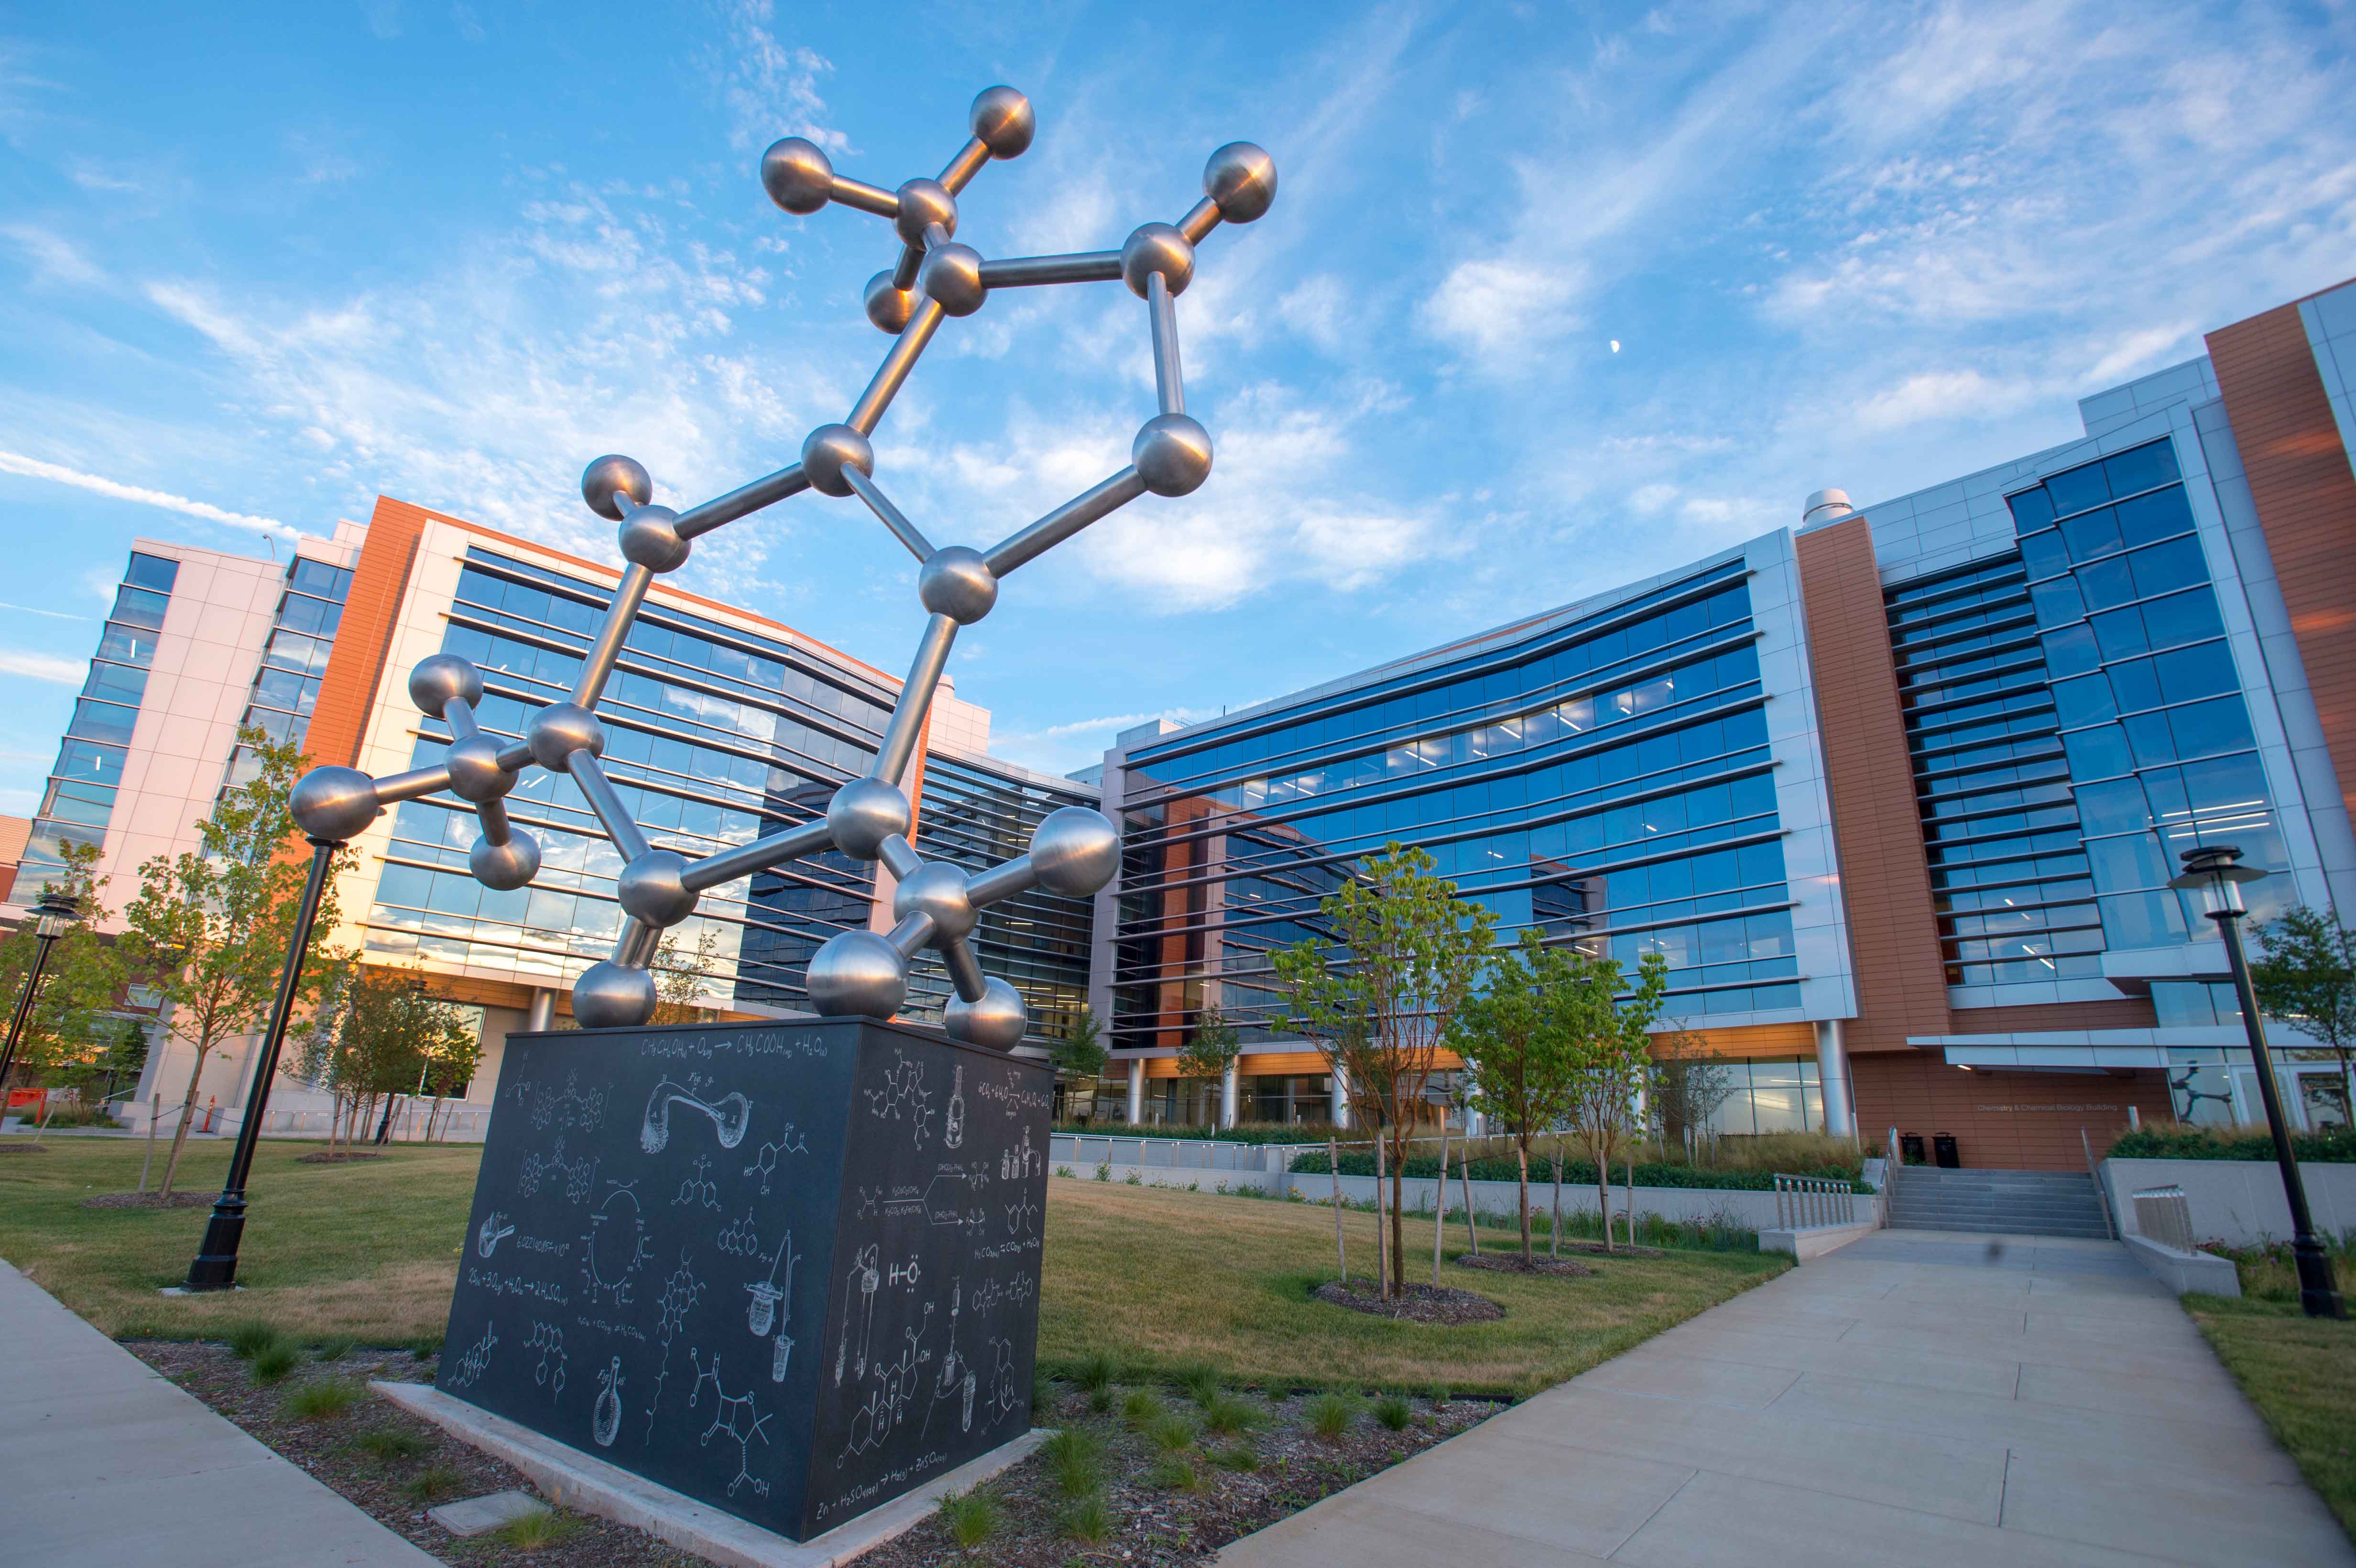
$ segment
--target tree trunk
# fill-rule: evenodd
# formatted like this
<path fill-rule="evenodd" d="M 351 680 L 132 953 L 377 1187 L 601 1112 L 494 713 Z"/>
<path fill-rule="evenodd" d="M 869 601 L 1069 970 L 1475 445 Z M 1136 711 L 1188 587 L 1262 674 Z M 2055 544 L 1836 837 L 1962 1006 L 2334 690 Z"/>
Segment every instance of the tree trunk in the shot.
<path fill-rule="evenodd" d="M 195 1101 L 209 1047 L 200 1045 L 198 1050 L 158 1190 L 166 1200 L 173 1189 L 173 1182 L 195 1115 Z"/>
<path fill-rule="evenodd" d="M 1391 1163 L 1390 1179 L 1390 1250 L 1398 1293 L 1403 1296 L 1405 1293 L 1404 1200 L 1405 1168 L 1412 1147 L 1409 1139 L 1403 1135 L 1401 1147 Z"/>
<path fill-rule="evenodd" d="M 1468 1248 L 1470 1255 L 1477 1257 L 1479 1253 L 1477 1229 L 1477 1221 L 1470 1174 L 1469 1135 L 1468 1143 L 1460 1151 L 1459 1158 L 1465 1204 L 1465 1219 L 1468 1233 Z"/>
<path fill-rule="evenodd" d="M 1374 1130 L 1373 1141 L 1376 1168 L 1374 1190 L 1374 1211 L 1376 1232 L 1378 1297 L 1387 1301 L 1392 1298 L 1392 1278 L 1389 1240 L 1385 1229 L 1385 1145 L 1380 1127 Z"/>
<path fill-rule="evenodd" d="M 1563 1221 L 1562 1212 L 1562 1183 L 1563 1163 L 1560 1143 L 1558 1138 L 1552 1160 L 1553 1175 L 1552 1214 L 1550 1234 L 1550 1258 L 1559 1258 L 1559 1242 Z"/>
<path fill-rule="evenodd" d="M 1610 1149 L 1599 1141 L 1590 1151 L 1596 1157 L 1596 1171 L 1604 1248 L 1607 1253 L 1612 1251 L 1612 1219 L 1610 1201 L 1609 1179 Z"/>
<path fill-rule="evenodd" d="M 1518 1204 L 1520 1234 L 1523 1257 L 1526 1267 L 1533 1258 L 1532 1234 L 1528 1187 L 1528 1157 L 1526 1141 L 1517 1138 L 1516 1147 L 1518 1171 Z"/>
<path fill-rule="evenodd" d="M 1333 1212 L 1337 1249 L 1337 1259 L 1341 1273 L 1341 1280 L 1346 1286 L 1348 1281 L 1342 1192 L 1339 1182 L 1338 1143 L 1329 1133 L 1329 1168 L 1332 1175 Z"/>
<path fill-rule="evenodd" d="M 1441 1284 L 1442 1244 L 1444 1240 L 1446 1200 L 1446 1179 L 1449 1168 L 1449 1129 L 1443 1109 L 1441 1119 L 1442 1133 L 1438 1179 L 1435 1184 L 1435 1229 L 1432 1268 L 1432 1281 L 1436 1290 Z"/>
<path fill-rule="evenodd" d="M 1632 1251 L 1636 1245 L 1633 1217 L 1633 1164 L 1632 1145 L 1624 1157 L 1623 1164 L 1626 1179 L 1623 1217 L 1627 1231 L 1627 1240 Z"/>

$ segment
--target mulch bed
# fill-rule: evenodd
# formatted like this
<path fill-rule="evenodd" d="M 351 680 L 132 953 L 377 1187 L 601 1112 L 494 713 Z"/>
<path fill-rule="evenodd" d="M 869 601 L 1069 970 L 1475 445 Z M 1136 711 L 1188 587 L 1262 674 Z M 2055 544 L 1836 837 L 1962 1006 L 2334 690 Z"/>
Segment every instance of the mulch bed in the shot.
<path fill-rule="evenodd" d="M 1066 1568 L 1072 1564 L 1113 1564 L 1119 1568 L 1169 1568 L 1203 1563 L 1234 1541 L 1476 1424 L 1502 1405 L 1470 1400 L 1410 1400 L 1410 1423 L 1396 1433 L 1378 1425 L 1364 1408 L 1339 1437 L 1326 1440 L 1309 1430 L 1304 1414 L 1312 1394 L 1243 1395 L 1263 1415 L 1264 1424 L 1240 1440 L 1202 1434 L 1188 1456 L 1198 1484 L 1192 1489 L 1156 1481 L 1157 1447 L 1115 1415 L 1092 1413 L 1088 1395 L 1058 1382 L 1052 1401 L 1034 1415 L 1035 1425 L 1083 1428 L 1101 1435 L 1108 1449 L 1104 1498 L 1112 1528 L 1100 1542 L 1076 1540 L 1063 1522 L 1072 1504 L 1058 1491 L 1045 1461 L 1033 1456 L 985 1487 L 1003 1510 L 1001 1524 L 969 1553 L 957 1549 L 937 1514 L 858 1560 L 860 1568 L 947 1568 L 953 1564 L 990 1564 L 996 1568 Z M 1258 1462 L 1257 1469 L 1228 1468 L 1211 1456 L 1246 1443 Z M 1166 1406 L 1192 1420 L 1194 1408 L 1182 1396 L 1164 1391 Z"/>
<path fill-rule="evenodd" d="M 1059 1381 L 1034 1415 L 1035 1425 L 1081 1427 L 1102 1435 L 1107 1452 L 1102 1488 L 1110 1531 L 1094 1545 L 1073 1539 L 1065 1522 L 1070 1506 L 1043 1458 L 1033 1456 L 986 1485 L 1001 1514 L 989 1539 L 969 1551 L 956 1546 L 937 1513 L 860 1559 L 861 1568 L 1063 1568 L 1075 1562 L 1153 1568 L 1201 1563 L 1231 1542 L 1471 1427 L 1502 1406 L 1482 1400 L 1408 1399 L 1408 1424 L 1392 1432 L 1363 1403 L 1345 1431 L 1333 1439 L 1316 1436 L 1306 1420 L 1311 1393 L 1239 1394 L 1259 1416 L 1258 1428 L 1237 1438 L 1200 1432 L 1186 1456 L 1195 1484 L 1161 1468 L 1163 1451 L 1116 1414 L 1094 1411 L 1089 1394 Z M 538 1495 L 525 1476 L 370 1395 L 337 1417 L 306 1420 L 282 1413 L 284 1392 L 315 1377 L 430 1381 L 437 1360 L 403 1351 L 360 1349 L 329 1362 L 306 1364 L 276 1388 L 256 1388 L 246 1364 L 221 1344 L 134 1340 L 124 1347 L 237 1424 L 438 1560 L 467 1568 L 693 1568 L 701 1560 L 634 1530 L 592 1516 L 575 1516 L 582 1529 L 558 1543 L 525 1552 L 482 1536 L 461 1541 L 435 1525 L 404 1488 L 430 1471 L 443 1470 L 449 1488 L 434 1504 L 510 1488 Z M 358 1435 L 380 1427 L 412 1434 L 427 1445 L 415 1458 L 376 1459 L 356 1445 Z M 1162 1407 L 1194 1421 L 1194 1406 L 1164 1390 Z M 1248 1446 L 1256 1467 L 1225 1463 Z"/>
<path fill-rule="evenodd" d="M 48 1150 L 40 1144 L 27 1142 L 0 1141 L 0 1154 L 46 1154 Z"/>
<path fill-rule="evenodd" d="M 173 1209 L 209 1206 L 216 1200 L 217 1194 L 182 1190 L 166 1195 L 160 1192 L 103 1194 L 82 1200 L 82 1206 L 98 1209 Z"/>
<path fill-rule="evenodd" d="M 1566 1277 L 1591 1276 L 1596 1272 L 1577 1261 L 1537 1256 L 1526 1260 L 1519 1252 L 1459 1255 L 1452 1262 L 1463 1267 L 1524 1275 Z"/>
<path fill-rule="evenodd" d="M 373 1152 L 326 1152 L 322 1151 L 298 1157 L 296 1163 L 314 1164 L 333 1164 L 385 1158 L 384 1154 Z"/>
<path fill-rule="evenodd" d="M 427 1519 L 428 1507 L 509 1488 L 540 1495 L 523 1474 L 374 1396 L 364 1397 L 340 1416 L 307 1420 L 281 1413 L 284 1395 L 306 1381 L 328 1376 L 428 1381 L 437 1362 L 404 1350 L 359 1349 L 330 1362 L 308 1362 L 275 1387 L 255 1387 L 247 1365 L 222 1344 L 133 1340 L 124 1347 L 253 1436 L 424 1551 L 444 1563 L 484 1568 L 692 1568 L 702 1561 L 633 1529 L 591 1516 L 576 1516 L 582 1528 L 559 1543 L 530 1552 L 509 1548 L 485 1535 L 461 1541 Z M 378 1459 L 355 1445 L 359 1435 L 382 1426 L 414 1435 L 428 1445 L 416 1458 Z M 412 1498 L 403 1488 L 436 1470 L 447 1488 L 426 1501 Z"/>
<path fill-rule="evenodd" d="M 1444 1325 L 1495 1320 L 1505 1317 L 1504 1309 L 1489 1298 L 1466 1290 L 1415 1284 L 1404 1285 L 1405 1295 L 1386 1301 L 1378 1296 L 1371 1281 L 1351 1281 L 1323 1284 L 1312 1292 L 1318 1299 L 1352 1310 L 1399 1320 Z"/>

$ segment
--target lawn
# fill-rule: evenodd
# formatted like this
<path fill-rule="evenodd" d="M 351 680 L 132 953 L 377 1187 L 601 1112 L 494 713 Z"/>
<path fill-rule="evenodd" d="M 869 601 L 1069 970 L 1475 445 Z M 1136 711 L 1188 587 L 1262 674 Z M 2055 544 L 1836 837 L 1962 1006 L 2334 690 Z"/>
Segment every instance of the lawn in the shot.
<path fill-rule="evenodd" d="M 2223 1362 L 2351 1536 L 2356 1538 L 2356 1428 L 2351 1428 L 2351 1412 L 2356 1412 L 2356 1320 L 2308 1319 L 2299 1307 L 2286 1249 L 2276 1248 L 2270 1258 L 2253 1249 L 2234 1253 L 2245 1295 L 2239 1298 L 2189 1295 L 2183 1302 Z M 2343 1293 L 2356 1283 L 2343 1245 L 2336 1272 Z"/>
<path fill-rule="evenodd" d="M 1138 1377 L 1207 1360 L 1231 1379 L 1275 1387 L 1448 1388 L 1458 1393 L 1526 1394 L 1553 1384 L 1782 1271 L 1785 1259 L 1751 1253 L 1673 1251 L 1658 1257 L 1595 1259 L 1592 1278 L 1530 1278 L 1449 1268 L 1447 1283 L 1491 1296 L 1506 1312 L 1498 1321 L 1451 1327 L 1393 1323 L 1314 1302 L 1308 1292 L 1333 1275 L 1332 1211 L 1301 1204 L 1056 1179 L 1050 1181 L 1040 1343 L 1042 1362 L 1058 1371 L 1108 1350 Z M 143 1148 L 129 1140 L 52 1139 L 46 1153 L 0 1155 L 0 1254 L 106 1332 L 120 1337 L 216 1338 L 231 1320 L 262 1317 L 297 1338 L 350 1337 L 382 1347 L 438 1341 L 465 1234 L 477 1147 L 395 1147 L 382 1159 L 337 1167 L 296 1164 L 315 1146 L 267 1141 L 257 1155 L 237 1294 L 166 1298 L 157 1287 L 179 1282 L 201 1236 L 208 1211 L 85 1209 L 83 1198 L 135 1187 Z M 193 1146 L 183 1164 L 183 1187 L 218 1189 L 230 1148 L 224 1142 Z M 1345 1215 L 1354 1272 L 1367 1272 L 1375 1253 L 1372 1215 Z M 1429 1278 L 1430 1222 L 1408 1221 L 1408 1244 Z"/>

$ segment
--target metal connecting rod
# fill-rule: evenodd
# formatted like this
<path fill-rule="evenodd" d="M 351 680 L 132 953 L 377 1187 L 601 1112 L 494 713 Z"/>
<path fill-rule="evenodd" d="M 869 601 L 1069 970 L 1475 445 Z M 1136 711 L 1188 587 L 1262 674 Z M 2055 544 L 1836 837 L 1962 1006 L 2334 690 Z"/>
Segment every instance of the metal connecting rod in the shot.
<path fill-rule="evenodd" d="M 477 802 L 475 807 L 483 837 L 496 847 L 509 844 L 512 836 L 510 820 L 503 802 L 498 798 Z"/>
<path fill-rule="evenodd" d="M 809 483 L 799 462 L 681 514 L 676 526 L 680 537 L 691 539 L 809 488 Z"/>
<path fill-rule="evenodd" d="M 984 552 L 984 560 L 992 574 L 1001 578 L 1146 492 L 1146 486 L 1136 467 L 1131 464 Z"/>
<path fill-rule="evenodd" d="M 567 768 L 609 838 L 626 863 L 648 854 L 650 847 L 639 827 L 626 811 L 594 753 L 584 749 L 572 752 L 566 759 Z"/>
<path fill-rule="evenodd" d="M 1121 276 L 1121 253 L 1117 251 L 983 261 L 980 275 L 984 285 L 990 289 L 1090 282 L 1118 282 Z"/>
<path fill-rule="evenodd" d="M 889 219 L 896 219 L 900 211 L 900 202 L 896 194 L 847 176 L 837 175 L 831 180 L 830 199 L 836 203 Z"/>
<path fill-rule="evenodd" d="M 939 945 L 937 949 L 943 959 L 958 995 L 969 1003 L 980 1000 L 986 992 L 987 982 L 969 938 L 961 937 L 953 942 Z"/>
<path fill-rule="evenodd" d="M 897 879 L 905 880 L 921 869 L 923 862 L 904 836 L 895 833 L 886 836 L 880 843 L 878 859 L 889 872 Z"/>
<path fill-rule="evenodd" d="M 612 963 L 628 967 L 642 968 L 648 965 L 659 947 L 660 931 L 625 915 L 613 952 Z"/>
<path fill-rule="evenodd" d="M 1162 413 L 1184 413 L 1183 378 L 1174 313 L 1174 299 L 1162 272 L 1148 275 L 1148 302 L 1158 400 Z"/>
<path fill-rule="evenodd" d="M 911 372 L 916 362 L 947 315 L 940 304 L 928 298 L 920 304 L 843 422 L 870 436 Z"/>
<path fill-rule="evenodd" d="M 907 915 L 895 923 L 885 938 L 904 959 L 911 958 L 932 940 L 937 931 L 936 922 L 929 913 L 919 911 Z"/>
<path fill-rule="evenodd" d="M 516 772 L 532 761 L 533 753 L 529 741 L 519 739 L 501 747 L 497 753 L 496 760 L 500 769 L 511 773 Z"/>
<path fill-rule="evenodd" d="M 654 578 L 652 571 L 634 562 L 624 571 L 597 637 L 586 654 L 570 699 L 579 707 L 593 709 L 613 669 L 626 637 Z"/>
<path fill-rule="evenodd" d="M 969 902 L 978 909 L 995 903 L 1037 886 L 1039 879 L 1031 857 L 1025 854 L 969 878 L 966 895 Z"/>
<path fill-rule="evenodd" d="M 957 623 L 946 614 L 931 614 L 868 776 L 895 784 L 906 769 L 956 635 Z"/>
<path fill-rule="evenodd" d="M 759 838 L 740 847 L 691 862 L 680 879 L 685 889 L 699 892 L 741 877 L 771 869 L 790 860 L 831 848 L 832 837 L 828 823 L 822 818 L 798 827 Z"/>
<path fill-rule="evenodd" d="M 841 473 L 844 481 L 905 547 L 921 562 L 934 553 L 934 548 L 925 536 L 882 492 L 871 478 L 855 467 L 845 465 Z"/>
<path fill-rule="evenodd" d="M 1222 220 L 1222 213 L 1216 202 L 1207 196 L 1196 203 L 1174 226 L 1190 243 L 1199 245 Z"/>
<path fill-rule="evenodd" d="M 448 765 L 444 763 L 390 775 L 376 782 L 375 795 L 379 802 L 388 804 L 402 802 L 435 793 L 448 786 L 451 775 Z"/>
<path fill-rule="evenodd" d="M 992 156 L 988 144 L 977 136 L 969 139 L 944 168 L 937 181 L 953 196 L 960 193 Z"/>

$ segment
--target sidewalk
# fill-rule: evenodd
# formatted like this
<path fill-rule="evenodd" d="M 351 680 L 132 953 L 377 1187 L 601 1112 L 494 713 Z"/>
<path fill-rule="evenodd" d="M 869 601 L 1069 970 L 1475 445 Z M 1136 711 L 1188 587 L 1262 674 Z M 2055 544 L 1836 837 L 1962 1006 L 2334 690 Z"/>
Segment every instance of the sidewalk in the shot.
<path fill-rule="evenodd" d="M 178 1568 L 433 1568 L 436 1562 L 182 1391 L 69 1311 L 6 1263 L 0 1263 L 0 1343 L 9 1347 L 9 1376 L 0 1383 L 0 1476 L 6 1476 L 13 1504 L 0 1543 L 0 1563 L 171 1564 Z"/>
<path fill-rule="evenodd" d="M 1592 1563 L 1776 1565 L 2249 1563 L 2356 1564 L 2356 1552 L 2173 1299 L 2115 1243 L 1885 1231 L 1794 1270 L 1461 1435 L 1227 1548 L 1219 1568 L 1285 1568 L 1346 1562 L 1357 1568 L 1426 1568 L 1436 1561 L 1547 1568 Z"/>

